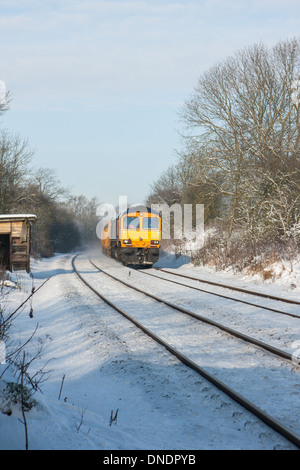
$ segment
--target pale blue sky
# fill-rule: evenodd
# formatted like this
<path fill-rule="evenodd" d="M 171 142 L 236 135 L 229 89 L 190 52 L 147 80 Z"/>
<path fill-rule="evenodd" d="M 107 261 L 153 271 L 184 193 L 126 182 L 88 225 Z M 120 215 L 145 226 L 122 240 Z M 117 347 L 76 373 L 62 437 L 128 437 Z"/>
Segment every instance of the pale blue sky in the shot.
<path fill-rule="evenodd" d="M 261 41 L 270 46 L 281 40 L 300 35 L 300 0 L 253 0 L 193 0 L 145 0 L 60 0 L 54 1 L 26 0 L 0 0 L 0 79 L 5 82 L 13 97 L 9 112 L 2 117 L 1 127 L 9 129 L 28 139 L 35 152 L 33 166 L 55 168 L 62 185 L 71 187 L 73 194 L 84 194 L 89 197 L 96 196 L 101 202 L 116 203 L 119 195 L 127 195 L 130 203 L 143 202 L 153 181 L 171 164 L 176 162 L 175 149 L 180 149 L 178 113 L 184 101 L 189 98 L 201 74 L 211 66 L 231 55 L 241 48 Z"/>

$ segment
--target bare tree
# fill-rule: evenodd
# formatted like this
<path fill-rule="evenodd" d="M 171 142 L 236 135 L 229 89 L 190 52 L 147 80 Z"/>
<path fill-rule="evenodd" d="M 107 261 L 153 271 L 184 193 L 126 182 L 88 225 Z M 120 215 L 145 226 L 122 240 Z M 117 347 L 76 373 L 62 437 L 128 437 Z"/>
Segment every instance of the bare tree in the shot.
<path fill-rule="evenodd" d="M 4 81 L 0 80 L 0 117 L 6 110 L 7 112 L 9 104 L 11 101 L 11 95 L 9 91 L 7 90 L 6 85 Z"/>
<path fill-rule="evenodd" d="M 35 187 L 35 191 L 38 196 L 46 196 L 48 200 L 55 201 L 61 198 L 66 198 L 68 195 L 68 190 L 62 187 L 60 182 L 57 176 L 56 170 L 49 168 L 38 168 L 33 174 L 31 178 L 31 184 Z"/>
<path fill-rule="evenodd" d="M 29 147 L 28 141 L 23 139 L 19 136 L 13 135 L 7 132 L 2 132 L 0 135 L 0 212 L 5 213 L 9 211 L 15 211 L 17 207 L 23 199 L 23 189 L 25 186 L 25 182 L 28 169 L 28 165 L 32 157 L 32 152 Z"/>
<path fill-rule="evenodd" d="M 265 209 L 265 214 L 273 214 L 267 220 L 285 233 L 295 221 L 296 213 L 299 209 L 300 155 L 300 109 L 292 99 L 292 85 L 300 76 L 300 43 L 297 38 L 279 43 L 270 50 L 260 43 L 237 52 L 235 56 L 212 68 L 201 77 L 190 100 L 185 103 L 181 115 L 186 127 L 184 138 L 185 146 L 180 158 L 195 168 L 198 180 L 209 185 L 210 191 L 222 195 L 224 215 L 228 218 L 229 235 L 235 226 L 245 226 L 249 219 L 259 221 L 257 217 L 263 205 Z"/>
<path fill-rule="evenodd" d="M 96 237 L 96 226 L 98 222 L 97 209 L 99 203 L 96 197 L 89 199 L 83 195 L 73 196 L 69 197 L 68 202 L 68 206 L 70 209 L 72 216 L 76 221 L 79 232 L 80 232 L 83 243 L 88 244 L 92 243 L 97 240 Z"/>
<path fill-rule="evenodd" d="M 181 203 L 181 195 L 182 191 L 180 178 L 178 170 L 175 166 L 170 166 L 151 186 L 151 190 L 147 198 L 147 204 L 152 205 L 150 204 L 155 203 L 161 204 L 165 203 L 171 206 L 176 203 Z"/>

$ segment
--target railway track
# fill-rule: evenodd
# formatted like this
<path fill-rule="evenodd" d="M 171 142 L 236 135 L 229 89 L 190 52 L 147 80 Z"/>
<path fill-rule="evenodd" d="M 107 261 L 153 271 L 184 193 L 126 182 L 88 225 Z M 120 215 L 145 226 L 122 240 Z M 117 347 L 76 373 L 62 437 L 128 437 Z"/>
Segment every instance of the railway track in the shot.
<path fill-rule="evenodd" d="M 292 354 L 263 342 L 224 325 L 220 323 L 198 314 L 178 305 L 172 303 L 159 297 L 130 284 L 107 272 L 101 268 L 91 261 L 90 261 L 93 266 L 104 274 L 128 287 L 172 308 L 198 320 L 213 326 L 229 334 L 245 341 L 252 344 L 262 348 L 267 351 L 275 355 L 291 361 L 293 360 Z"/>
<path fill-rule="evenodd" d="M 192 289 L 226 299 L 231 300 L 266 310 L 300 319 L 300 314 L 289 312 L 284 311 L 277 308 L 259 304 L 246 300 L 215 292 L 209 291 L 208 290 L 193 286 L 177 281 L 159 276 L 155 274 L 140 270 L 139 272 L 156 278 Z M 255 292 L 240 288 L 237 288 L 219 283 L 215 283 L 211 281 L 205 281 L 192 277 L 176 273 L 163 269 L 154 268 L 161 272 L 165 272 L 172 275 L 177 276 L 191 280 L 195 281 L 204 282 L 223 288 L 237 291 L 255 296 L 271 299 L 277 302 L 285 302 L 291 304 L 300 305 L 300 302 L 290 299 L 284 299 L 280 297 L 272 296 L 267 294 Z"/>
<path fill-rule="evenodd" d="M 177 273 L 168 270 L 164 268 L 153 268 L 159 271 L 163 272 L 184 278 L 215 286 L 220 287 L 231 290 L 264 298 L 272 299 L 278 301 L 284 302 L 286 303 L 300 305 L 300 301 L 295 300 L 293 299 L 289 299 L 278 296 L 276 296 L 269 294 L 259 292 L 255 292 L 255 291 L 237 287 L 212 281 L 207 280 L 194 277 L 185 275 L 181 273 Z"/>
<path fill-rule="evenodd" d="M 73 270 L 77 275 L 93 292 L 110 306 L 134 324 L 150 337 L 165 348 L 178 359 L 183 363 L 198 373 L 226 394 L 277 432 L 282 435 L 299 448 L 300 448 L 300 436 L 294 432 L 291 428 L 282 423 L 260 408 L 212 374 L 206 370 L 152 331 L 143 324 L 135 319 L 132 315 L 126 312 L 111 301 L 88 282 L 82 274 L 76 269 L 75 261 L 78 255 L 72 259 Z M 124 285 L 141 293 L 182 313 L 184 313 L 198 320 L 204 321 L 244 340 L 252 343 L 286 359 L 291 360 L 291 356 L 285 352 L 239 333 L 215 322 L 211 321 L 189 311 L 157 297 L 129 284 L 123 280 L 118 278 L 107 272 L 90 260 L 92 266 L 105 275 Z"/>

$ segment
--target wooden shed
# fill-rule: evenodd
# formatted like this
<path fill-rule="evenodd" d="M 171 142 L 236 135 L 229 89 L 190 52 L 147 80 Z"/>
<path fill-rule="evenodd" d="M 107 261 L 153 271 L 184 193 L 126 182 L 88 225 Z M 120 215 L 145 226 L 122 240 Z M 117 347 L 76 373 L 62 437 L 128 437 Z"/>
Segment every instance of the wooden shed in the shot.
<path fill-rule="evenodd" d="M 6 269 L 12 271 L 23 270 L 30 271 L 30 245 L 31 223 L 35 222 L 37 217 L 32 214 L 5 214 L 0 216 L 0 269 Z"/>

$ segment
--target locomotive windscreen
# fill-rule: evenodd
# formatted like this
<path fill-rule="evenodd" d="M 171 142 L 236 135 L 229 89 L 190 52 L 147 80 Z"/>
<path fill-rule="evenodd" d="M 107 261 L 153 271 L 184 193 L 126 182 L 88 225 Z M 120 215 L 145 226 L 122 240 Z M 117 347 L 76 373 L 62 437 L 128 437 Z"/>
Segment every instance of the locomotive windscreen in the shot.
<path fill-rule="evenodd" d="M 125 217 L 123 220 L 123 228 L 125 229 L 138 230 L 140 227 L 140 223 L 139 218 L 128 216 L 130 217 Z"/>
<path fill-rule="evenodd" d="M 159 228 L 159 219 L 156 217 L 144 217 L 143 220 L 142 225 L 143 223 L 143 229 L 148 230 L 158 230 Z"/>

